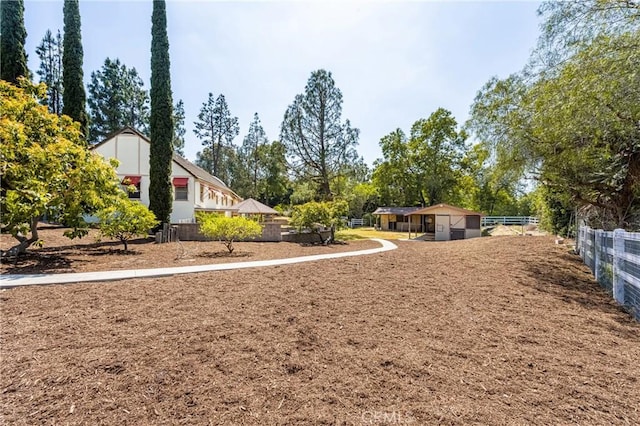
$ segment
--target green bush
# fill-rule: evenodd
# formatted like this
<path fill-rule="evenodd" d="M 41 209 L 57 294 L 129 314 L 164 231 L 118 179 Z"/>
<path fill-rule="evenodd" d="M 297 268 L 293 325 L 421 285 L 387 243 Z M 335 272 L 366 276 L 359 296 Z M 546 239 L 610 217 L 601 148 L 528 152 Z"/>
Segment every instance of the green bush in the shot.
<path fill-rule="evenodd" d="M 151 229 L 155 227 L 159 223 L 156 219 L 154 214 L 145 206 L 136 201 L 133 201 L 123 197 L 116 200 L 114 204 L 99 211 L 97 214 L 99 221 L 99 227 L 101 236 L 120 240 L 124 245 L 124 250 L 128 251 L 128 241 L 136 236 L 146 236 Z"/>
<path fill-rule="evenodd" d="M 260 236 L 262 232 L 262 226 L 253 220 L 242 217 L 227 217 L 223 215 L 215 214 L 200 214 L 197 218 L 200 223 L 200 230 L 204 236 L 221 241 L 226 247 L 231 254 L 234 249 L 233 245 L 234 241 L 250 239 Z"/>

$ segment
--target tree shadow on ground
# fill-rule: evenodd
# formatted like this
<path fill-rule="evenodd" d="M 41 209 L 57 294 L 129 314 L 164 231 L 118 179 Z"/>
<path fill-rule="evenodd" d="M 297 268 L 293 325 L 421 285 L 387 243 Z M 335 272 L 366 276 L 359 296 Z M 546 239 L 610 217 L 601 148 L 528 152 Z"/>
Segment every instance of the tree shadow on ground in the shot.
<path fill-rule="evenodd" d="M 72 269 L 72 263 L 82 263 L 87 261 L 71 259 L 65 253 L 56 253 L 44 254 L 37 252 L 28 252 L 25 254 L 20 255 L 16 261 L 4 261 L 2 262 L 12 266 L 7 267 L 5 271 L 10 274 L 44 273 L 57 272 Z"/>
<path fill-rule="evenodd" d="M 196 255 L 197 257 L 208 258 L 244 258 L 253 256 L 253 252 L 236 252 L 230 253 L 227 251 L 219 251 L 217 252 L 203 252 Z"/>
<path fill-rule="evenodd" d="M 45 241 L 45 246 L 36 250 L 39 252 L 45 253 L 54 252 L 62 252 L 70 250 L 81 250 L 79 251 L 120 246 L 124 247 L 123 243 L 118 240 L 97 241 L 92 243 L 85 244 L 82 240 L 78 240 L 78 243 L 61 246 L 47 247 Z M 155 242 L 154 238 L 149 237 L 134 239 L 127 241 L 129 246 L 150 244 Z"/>
<path fill-rule="evenodd" d="M 534 280 L 529 280 L 525 285 L 530 286 L 541 292 L 551 295 L 566 302 L 578 304 L 590 310 L 598 310 L 609 315 L 618 323 L 627 325 L 636 322 L 623 306 L 617 304 L 610 294 L 595 279 L 588 267 L 584 265 L 581 258 L 574 254 L 567 252 L 554 257 L 542 260 L 537 258 L 535 262 L 526 262 L 525 271 Z"/>
<path fill-rule="evenodd" d="M 133 256 L 141 254 L 130 246 L 134 246 L 152 243 L 153 239 L 145 238 L 128 241 L 129 250 L 124 252 L 123 245 L 119 240 L 85 244 L 72 244 L 64 246 L 40 247 L 42 248 L 32 247 L 15 259 L 3 259 L 2 263 L 8 265 L 4 272 L 10 274 L 23 274 L 64 272 L 73 269 L 81 264 L 90 262 L 90 257 L 101 256 Z M 83 261 L 84 256 L 89 258 Z"/>

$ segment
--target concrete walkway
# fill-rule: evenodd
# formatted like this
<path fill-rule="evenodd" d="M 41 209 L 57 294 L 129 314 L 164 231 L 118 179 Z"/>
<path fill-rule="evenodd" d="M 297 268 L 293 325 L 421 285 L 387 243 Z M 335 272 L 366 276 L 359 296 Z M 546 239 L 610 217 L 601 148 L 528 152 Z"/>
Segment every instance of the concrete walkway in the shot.
<path fill-rule="evenodd" d="M 0 277 L 0 289 L 22 286 L 106 281 L 139 278 L 166 276 L 181 274 L 259 267 L 290 264 L 373 254 L 396 249 L 396 245 L 388 241 L 380 239 L 371 239 L 380 243 L 381 247 L 372 249 L 326 254 L 304 256 L 291 258 L 231 263 L 187 266 L 180 267 L 128 270 L 122 270 L 76 273 L 17 275 L 8 274 Z"/>

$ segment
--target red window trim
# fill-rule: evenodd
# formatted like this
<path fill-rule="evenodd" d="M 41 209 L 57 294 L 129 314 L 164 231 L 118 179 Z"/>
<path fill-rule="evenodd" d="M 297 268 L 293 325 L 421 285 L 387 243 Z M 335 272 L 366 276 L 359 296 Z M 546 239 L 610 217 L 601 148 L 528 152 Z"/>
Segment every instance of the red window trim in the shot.
<path fill-rule="evenodd" d="M 188 185 L 189 178 L 179 177 L 174 177 L 173 180 L 173 186 L 178 187 L 187 187 Z"/>

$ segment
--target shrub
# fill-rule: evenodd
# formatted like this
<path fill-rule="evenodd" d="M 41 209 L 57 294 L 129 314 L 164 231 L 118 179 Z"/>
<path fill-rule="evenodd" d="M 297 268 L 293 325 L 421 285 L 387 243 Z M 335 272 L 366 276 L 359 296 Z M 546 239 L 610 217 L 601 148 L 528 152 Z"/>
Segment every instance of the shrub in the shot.
<path fill-rule="evenodd" d="M 114 204 L 99 211 L 97 214 L 101 236 L 107 237 L 120 240 L 124 245 L 124 250 L 128 251 L 128 241 L 137 236 L 145 236 L 153 228 L 158 224 L 154 214 L 145 206 L 136 201 L 133 201 L 126 198 L 119 198 Z"/>
<path fill-rule="evenodd" d="M 290 223 L 300 231 L 305 228 L 319 234 L 319 225 L 331 229 L 331 240 L 335 240 L 335 230 L 344 227 L 344 222 L 343 218 L 348 213 L 348 206 L 347 201 L 339 200 L 331 202 L 310 202 L 296 206 L 293 209 Z M 329 241 L 323 241 L 320 235 L 321 242 L 326 244 Z"/>
<path fill-rule="evenodd" d="M 262 232 L 262 226 L 255 221 L 242 217 L 228 217 L 216 214 L 201 214 L 197 216 L 200 223 L 200 230 L 206 237 L 218 240 L 223 243 L 231 254 L 234 249 L 233 245 L 234 241 L 250 239 L 260 236 Z"/>

